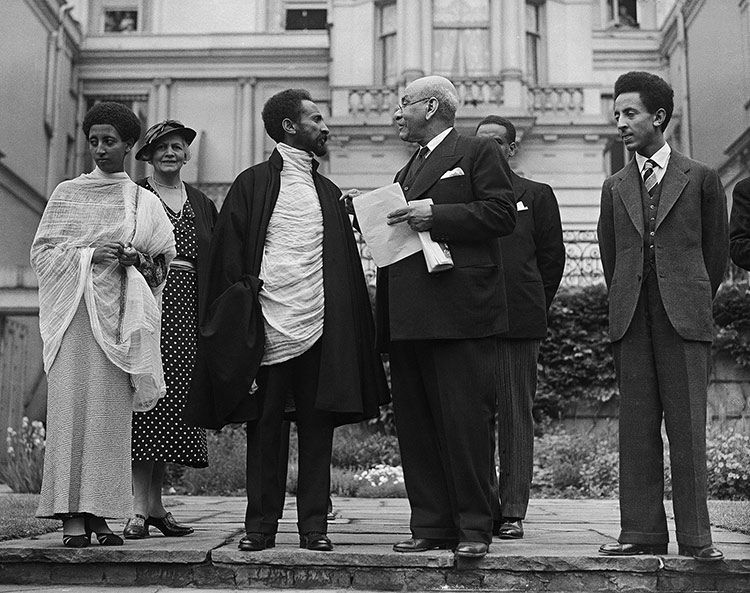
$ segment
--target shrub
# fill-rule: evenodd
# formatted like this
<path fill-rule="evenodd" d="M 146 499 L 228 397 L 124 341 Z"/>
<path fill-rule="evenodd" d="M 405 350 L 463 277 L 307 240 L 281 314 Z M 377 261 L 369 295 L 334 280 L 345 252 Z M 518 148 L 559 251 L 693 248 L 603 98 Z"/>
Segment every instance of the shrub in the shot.
<path fill-rule="evenodd" d="M 244 426 L 228 426 L 220 431 L 207 430 L 207 438 L 209 454 L 209 467 L 200 469 L 196 468 L 185 468 L 181 475 L 179 484 L 173 484 L 178 491 L 196 495 L 244 495 L 246 488 L 245 476 L 246 472 L 246 432 Z"/>
<path fill-rule="evenodd" d="M 745 368 L 750 367 L 750 285 L 747 281 L 736 283 L 726 283 L 721 286 L 713 303 L 714 327 L 715 332 L 713 346 L 714 352 L 724 352 L 730 355 L 739 366 Z"/>
<path fill-rule="evenodd" d="M 396 436 L 388 435 L 377 432 L 369 432 L 360 425 L 349 425 L 338 428 L 335 432 L 333 444 L 332 459 L 332 465 L 339 467 L 345 467 L 359 469 L 366 469 L 380 464 L 392 466 L 397 466 L 401 464 L 399 445 Z"/>
<path fill-rule="evenodd" d="M 560 426 L 553 426 L 543 435 L 535 439 L 534 470 L 532 485 L 533 496 L 548 497 L 581 498 L 588 497 L 596 498 L 616 496 L 618 491 L 618 454 L 616 433 L 610 429 L 600 436 L 593 436 L 589 434 L 569 433 Z"/>
<path fill-rule="evenodd" d="M 607 291 L 603 283 L 579 288 L 563 289 L 558 293 L 551 307 L 548 320 L 548 337 L 541 345 L 539 363 L 539 377 L 535 408 L 537 416 L 544 415 L 555 418 L 562 416 L 568 403 L 580 401 L 606 402 L 616 396 L 617 390 L 614 365 L 607 335 L 608 319 Z"/>
<path fill-rule="evenodd" d="M 8 426 L 6 441 L 8 459 L 5 464 L 0 464 L 0 480 L 10 487 L 15 493 L 39 493 L 41 489 L 43 469 L 46 432 L 41 421 L 29 421 L 28 417 L 23 417 L 22 424 L 18 432 Z"/>
<path fill-rule="evenodd" d="M 731 430 L 727 431 L 718 429 L 709 433 L 707 442 L 708 490 L 709 498 L 729 500 L 750 500 L 750 437 Z"/>

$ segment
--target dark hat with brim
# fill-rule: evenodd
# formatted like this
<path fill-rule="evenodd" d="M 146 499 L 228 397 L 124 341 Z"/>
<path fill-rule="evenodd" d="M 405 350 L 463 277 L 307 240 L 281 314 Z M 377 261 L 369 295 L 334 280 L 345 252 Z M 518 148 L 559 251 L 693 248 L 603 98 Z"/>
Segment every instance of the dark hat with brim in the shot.
<path fill-rule="evenodd" d="M 169 119 L 156 124 L 149 128 L 145 135 L 143 146 L 138 151 L 134 157 L 138 160 L 146 161 L 150 160 L 155 144 L 162 138 L 170 134 L 175 133 L 180 134 L 189 146 L 197 135 L 196 131 L 183 125 L 182 123 L 176 120 L 169 120 Z"/>

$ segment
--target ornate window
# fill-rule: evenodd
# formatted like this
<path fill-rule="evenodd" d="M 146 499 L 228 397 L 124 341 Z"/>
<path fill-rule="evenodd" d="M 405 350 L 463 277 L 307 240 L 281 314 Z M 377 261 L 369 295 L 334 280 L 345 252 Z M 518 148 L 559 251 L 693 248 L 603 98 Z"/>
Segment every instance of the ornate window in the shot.
<path fill-rule="evenodd" d="M 491 66 L 490 53 L 490 19 L 489 0 L 434 0 L 433 9 L 433 73 L 448 76 L 478 76 L 489 75 Z"/>
<path fill-rule="evenodd" d="M 528 82 L 533 85 L 539 84 L 541 77 L 542 51 L 542 39 L 541 35 L 542 27 L 541 21 L 543 8 L 537 1 L 527 0 L 525 7 L 526 12 L 525 17 L 526 28 L 525 39 L 525 44 L 526 66 L 525 70 Z"/>
<path fill-rule="evenodd" d="M 377 8 L 378 48 L 378 64 L 379 70 L 377 75 L 381 82 L 386 85 L 392 85 L 396 84 L 398 76 L 397 65 L 397 13 L 395 0 L 381 3 Z"/>

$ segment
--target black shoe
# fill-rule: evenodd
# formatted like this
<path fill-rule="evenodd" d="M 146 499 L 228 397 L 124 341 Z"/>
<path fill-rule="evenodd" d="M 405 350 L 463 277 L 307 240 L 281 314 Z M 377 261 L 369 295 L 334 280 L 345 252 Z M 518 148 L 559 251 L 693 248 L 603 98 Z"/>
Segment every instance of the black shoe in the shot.
<path fill-rule="evenodd" d="M 144 516 L 136 513 L 134 516 L 128 519 L 123 530 L 124 539 L 143 539 L 149 536 L 149 528 Z"/>
<path fill-rule="evenodd" d="M 599 548 L 599 553 L 603 555 L 614 556 L 649 555 L 662 555 L 667 554 L 667 544 L 642 544 L 622 543 L 616 542 L 604 544 Z"/>
<path fill-rule="evenodd" d="M 428 538 L 412 538 L 394 544 L 393 550 L 397 552 L 404 553 L 421 552 L 438 549 L 454 549 L 457 542 L 454 540 L 436 539 Z"/>
<path fill-rule="evenodd" d="M 460 542 L 455 550 L 455 554 L 457 557 L 468 558 L 482 558 L 488 553 L 489 545 L 482 542 Z"/>
<path fill-rule="evenodd" d="M 521 539 L 524 535 L 524 531 L 523 524 L 521 519 L 516 519 L 514 520 L 507 520 L 502 523 L 494 534 L 498 536 L 501 539 Z"/>
<path fill-rule="evenodd" d="M 330 539 L 325 534 L 318 532 L 310 532 L 306 534 L 300 534 L 300 548 L 316 551 L 329 551 L 333 550 L 333 545 Z"/>
<path fill-rule="evenodd" d="M 190 526 L 179 524 L 174 518 L 171 513 L 168 512 L 164 517 L 158 518 L 150 516 L 146 519 L 145 524 L 147 526 L 152 526 L 158 529 L 165 537 L 178 537 L 188 535 L 194 533 L 194 529 Z"/>
<path fill-rule="evenodd" d="M 262 550 L 275 547 L 275 534 L 252 533 L 248 533 L 239 541 L 238 548 L 242 551 L 262 551 Z"/>
<path fill-rule="evenodd" d="M 90 534 L 69 535 L 63 534 L 63 545 L 67 547 L 74 548 L 82 548 L 90 546 Z"/>
<path fill-rule="evenodd" d="M 724 559 L 723 553 L 719 550 L 711 545 L 703 547 L 695 546 L 690 546 L 679 544 L 678 549 L 678 555 L 692 557 L 697 561 L 702 562 L 718 562 Z"/>
<path fill-rule="evenodd" d="M 122 538 L 112 532 L 104 519 L 96 518 L 95 516 L 94 520 L 90 518 L 86 518 L 85 523 L 85 529 L 90 539 L 91 534 L 94 533 L 100 545 L 107 546 L 118 546 L 123 545 L 124 542 Z M 95 526 L 100 531 L 96 531 Z"/>

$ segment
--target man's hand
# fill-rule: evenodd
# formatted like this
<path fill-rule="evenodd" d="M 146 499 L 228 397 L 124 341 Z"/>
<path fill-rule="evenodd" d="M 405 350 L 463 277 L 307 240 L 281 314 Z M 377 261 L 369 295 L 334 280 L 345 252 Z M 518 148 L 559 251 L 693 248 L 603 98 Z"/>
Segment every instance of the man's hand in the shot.
<path fill-rule="evenodd" d="M 347 214 L 354 215 L 355 213 L 352 202 L 352 198 L 362 195 L 363 192 L 357 189 L 350 189 L 342 194 L 339 200 L 344 204 Z"/>
<path fill-rule="evenodd" d="M 419 232 L 428 231 L 432 228 L 433 224 L 432 208 L 430 204 L 424 203 L 414 205 L 410 204 L 403 208 L 400 208 L 387 214 L 387 225 L 394 225 L 402 222 L 406 222 L 412 230 Z"/>

